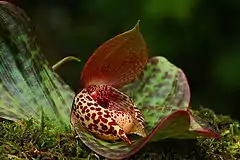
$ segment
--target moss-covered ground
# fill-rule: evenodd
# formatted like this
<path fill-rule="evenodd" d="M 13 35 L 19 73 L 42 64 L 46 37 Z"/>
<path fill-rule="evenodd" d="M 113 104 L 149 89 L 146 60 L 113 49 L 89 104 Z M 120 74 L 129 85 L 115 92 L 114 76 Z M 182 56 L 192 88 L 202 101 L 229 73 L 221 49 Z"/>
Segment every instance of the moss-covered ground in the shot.
<path fill-rule="evenodd" d="M 43 160 L 56 159 L 69 159 L 92 160 L 105 159 L 102 157 L 97 155 L 85 146 L 77 137 L 74 132 L 70 130 L 64 133 L 58 132 L 51 124 L 46 121 L 38 125 L 32 120 L 28 120 L 20 123 L 16 123 L 5 121 L 0 122 L 0 159 L 39 159 Z M 158 143 L 149 143 L 136 154 L 128 159 L 135 160 L 188 160 L 236 160 L 240 159 L 240 129 L 239 122 L 232 120 L 229 116 L 215 115 L 211 110 L 202 108 L 198 111 L 192 111 L 197 115 L 201 117 L 214 127 L 222 136 L 221 142 L 211 138 L 200 138 L 192 140 L 183 140 L 169 139 L 157 142 Z"/>

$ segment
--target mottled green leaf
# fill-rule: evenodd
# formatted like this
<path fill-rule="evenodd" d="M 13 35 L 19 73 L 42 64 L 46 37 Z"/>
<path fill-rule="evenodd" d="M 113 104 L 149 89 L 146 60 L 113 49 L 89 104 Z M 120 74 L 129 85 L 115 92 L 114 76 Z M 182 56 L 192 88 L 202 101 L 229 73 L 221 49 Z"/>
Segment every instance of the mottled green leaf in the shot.
<path fill-rule="evenodd" d="M 145 117 L 147 132 L 151 132 L 154 128 L 158 130 L 154 136 L 150 141 L 155 141 L 167 138 L 194 138 L 197 136 L 202 135 L 219 138 L 218 135 L 209 125 L 199 118 L 192 115 L 189 110 L 190 94 L 189 86 L 187 80 L 183 71 L 169 62 L 163 57 L 153 57 L 149 62 L 143 74 L 134 82 L 129 84 L 122 89 L 133 97 L 134 101 Z"/>
<path fill-rule="evenodd" d="M 146 128 L 149 133 L 158 123 L 160 119 L 179 109 L 186 110 L 189 104 L 190 93 L 187 81 L 185 76 L 183 72 L 165 59 L 164 57 L 155 57 L 151 58 L 144 71 L 137 80 L 125 86 L 123 89 L 128 95 L 132 96 L 133 99 L 138 108 L 141 110 L 146 120 Z"/>
<path fill-rule="evenodd" d="M 50 120 L 61 128 L 69 127 L 70 118 L 69 118 L 72 102 L 74 95 L 73 91 L 62 81 L 57 74 L 53 72 L 51 68 L 43 57 L 40 50 L 36 44 L 34 37 L 32 37 L 32 31 L 28 24 L 29 19 L 22 10 L 6 2 L 1 1 L 0 4 L 0 78 L 0 117 L 11 120 L 16 121 L 33 117 L 35 119 L 40 121 L 42 110 Z"/>

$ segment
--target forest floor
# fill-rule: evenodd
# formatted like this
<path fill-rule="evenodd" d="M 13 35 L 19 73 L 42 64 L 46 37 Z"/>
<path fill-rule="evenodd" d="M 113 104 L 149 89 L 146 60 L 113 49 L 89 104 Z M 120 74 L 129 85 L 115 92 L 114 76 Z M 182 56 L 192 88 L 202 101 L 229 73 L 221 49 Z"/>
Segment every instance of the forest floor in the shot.
<path fill-rule="evenodd" d="M 19 123 L 15 123 L 3 120 L 0 124 L 0 159 L 37 159 L 41 160 L 58 159 L 69 159 L 92 160 L 100 160 L 104 158 L 96 154 L 87 147 L 79 140 L 74 132 L 70 130 L 65 133 L 57 133 L 51 125 L 47 123 L 36 125 L 33 120 L 30 120 Z M 222 138 L 220 141 L 212 138 L 204 138 L 200 137 L 196 139 L 186 140 L 168 139 L 161 141 L 147 144 L 137 153 L 127 160 L 240 160 L 240 129 L 239 122 L 231 119 L 229 116 L 217 115 L 211 110 L 203 108 L 192 112 L 205 120 L 219 132 Z"/>

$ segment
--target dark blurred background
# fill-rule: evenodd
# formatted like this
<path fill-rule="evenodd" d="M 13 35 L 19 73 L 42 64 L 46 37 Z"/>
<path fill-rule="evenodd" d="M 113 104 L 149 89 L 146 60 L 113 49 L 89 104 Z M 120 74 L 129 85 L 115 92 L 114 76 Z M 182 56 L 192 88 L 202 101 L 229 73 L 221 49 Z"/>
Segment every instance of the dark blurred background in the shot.
<path fill-rule="evenodd" d="M 89 1 L 75 0 L 12 0 L 13 3 L 23 8 L 32 21 L 39 44 L 45 56 L 51 65 L 55 63 L 66 56 L 71 55 L 78 56 L 83 62 L 80 64 L 76 62 L 68 63 L 58 70 L 59 73 L 70 86 L 76 91 L 80 82 L 80 74 L 84 64 L 97 47 L 110 38 L 133 27 L 138 20 L 141 20 L 140 26 L 143 35 L 148 45 L 151 56 L 161 55 L 165 57 L 180 68 L 184 70 L 188 79 L 191 88 L 192 96 L 191 102 L 192 108 L 197 108 L 201 106 L 208 107 L 221 114 L 228 114 L 235 118 L 240 119 L 238 100 L 240 91 L 240 0 L 223 1 L 205 0 L 174 0 L 170 1 L 164 0 L 133 0 L 129 1 L 123 0 L 119 1 L 107 0 L 93 0 Z"/>

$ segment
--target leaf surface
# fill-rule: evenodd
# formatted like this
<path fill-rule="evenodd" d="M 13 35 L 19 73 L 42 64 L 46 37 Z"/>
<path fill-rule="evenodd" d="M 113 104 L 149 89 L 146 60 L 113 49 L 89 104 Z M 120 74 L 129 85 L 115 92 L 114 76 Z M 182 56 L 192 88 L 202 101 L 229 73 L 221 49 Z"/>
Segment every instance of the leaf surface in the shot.
<path fill-rule="evenodd" d="M 28 24 L 29 23 L 29 19 L 22 10 L 9 3 L 1 1 L 0 4 L 0 117 L 15 121 L 32 118 L 40 121 L 42 112 L 54 123 L 56 127 L 62 128 L 69 127 L 70 118 L 69 118 L 72 101 L 74 97 L 74 93 L 61 79 L 57 74 L 53 72 L 44 58 L 32 35 L 32 31 Z"/>

